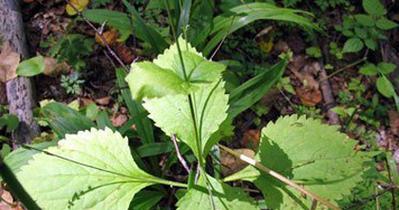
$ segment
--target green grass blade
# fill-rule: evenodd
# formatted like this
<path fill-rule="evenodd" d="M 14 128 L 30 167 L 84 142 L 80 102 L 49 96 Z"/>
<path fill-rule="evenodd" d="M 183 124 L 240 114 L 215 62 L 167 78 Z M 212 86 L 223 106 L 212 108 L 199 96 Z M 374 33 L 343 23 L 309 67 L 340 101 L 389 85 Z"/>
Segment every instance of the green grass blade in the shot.
<path fill-rule="evenodd" d="M 309 13 L 300 10 L 296 10 L 283 8 L 278 7 L 268 3 L 249 3 L 232 8 L 228 14 L 222 14 L 215 18 L 214 19 L 213 24 L 214 26 L 211 33 L 212 39 L 208 42 L 203 51 L 204 55 L 208 55 L 227 34 L 225 33 L 230 34 L 247 25 L 255 21 L 260 20 L 273 20 L 290 22 L 295 23 L 306 28 L 319 29 L 317 25 L 312 22 L 308 17 L 304 16 L 305 15 L 309 16 Z"/>
<path fill-rule="evenodd" d="M 144 20 L 133 6 L 131 6 L 129 2 L 125 0 L 123 0 L 123 3 L 131 15 L 132 23 L 133 23 L 133 27 L 135 31 L 135 35 L 139 38 L 147 42 L 155 49 L 156 49 L 156 52 L 161 53 L 164 49 L 168 47 L 168 43 L 166 41 L 156 29 L 146 24 Z"/>
<path fill-rule="evenodd" d="M 228 111 L 229 115 L 229 118 L 233 118 L 243 111 L 244 111 L 250 107 L 262 98 L 271 87 L 279 81 L 284 71 L 287 64 L 287 60 L 282 60 L 277 64 L 270 69 L 265 71 L 249 80 L 241 85 L 235 89 L 230 93 L 229 104 L 230 102 L 230 107 Z"/>
<path fill-rule="evenodd" d="M 117 69 L 116 71 L 118 87 L 121 88 L 121 91 L 123 99 L 127 107 L 130 114 L 133 118 L 135 123 L 138 135 L 141 137 L 144 144 L 151 143 L 155 142 L 153 132 L 153 127 L 151 122 L 147 117 L 147 113 L 144 109 L 141 104 L 133 100 L 130 92 L 128 88 L 124 88 L 127 87 L 127 83 L 125 82 L 125 78 L 127 74 L 123 69 Z"/>
<path fill-rule="evenodd" d="M 190 18 L 190 12 L 192 4 L 192 0 L 184 0 L 184 1 L 181 12 L 180 11 L 180 16 L 178 24 L 177 32 L 177 36 L 179 36 L 182 32 L 185 36 L 185 38 L 187 38 L 185 34 L 185 32 L 188 26 Z"/>

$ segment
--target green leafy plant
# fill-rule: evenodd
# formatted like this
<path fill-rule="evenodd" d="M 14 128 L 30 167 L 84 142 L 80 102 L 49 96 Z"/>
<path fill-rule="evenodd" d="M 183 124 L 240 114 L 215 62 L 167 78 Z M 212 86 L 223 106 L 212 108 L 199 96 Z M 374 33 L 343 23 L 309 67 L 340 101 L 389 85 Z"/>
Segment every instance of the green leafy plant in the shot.
<path fill-rule="evenodd" d="M 335 42 L 331 42 L 329 45 L 329 52 L 330 54 L 335 56 L 336 58 L 336 59 L 340 60 L 343 59 L 343 55 L 342 48 L 338 47 L 338 44 Z"/>
<path fill-rule="evenodd" d="M 294 95 L 295 94 L 295 90 L 291 83 L 291 81 L 289 77 L 285 77 L 281 78 L 281 79 L 276 86 L 278 88 L 281 90 L 284 90 L 289 93 Z"/>
<path fill-rule="evenodd" d="M 285 21 L 295 23 L 306 28 L 319 28 L 310 19 L 311 14 L 300 10 L 281 8 L 269 3 L 260 2 L 240 4 L 215 17 L 213 12 L 214 10 L 213 5 L 208 1 L 195 0 L 190 4 L 187 3 L 186 7 L 180 8 L 179 4 L 173 3 L 176 1 L 166 1 L 162 0 L 152 4 L 152 7 L 165 10 L 167 4 L 172 11 L 173 8 L 174 15 L 177 19 L 171 20 L 175 23 L 173 29 L 178 32 L 177 35 L 184 34 L 187 40 L 200 49 L 205 56 L 209 55 L 214 48 L 226 37 L 241 28 L 258 20 L 270 20 Z M 146 23 L 137 10 L 126 1 L 122 1 L 130 14 L 102 9 L 89 9 L 84 11 L 83 15 L 91 21 L 101 24 L 105 22 L 111 26 L 117 28 L 121 35 L 121 40 L 125 40 L 134 32 L 135 36 L 149 45 L 159 54 L 168 46 L 168 41 L 174 37 L 164 38 L 158 29 Z"/>
<path fill-rule="evenodd" d="M 61 75 L 61 86 L 66 89 L 67 94 L 76 95 L 80 94 L 82 90 L 81 87 L 81 86 L 84 82 L 84 80 L 79 79 L 79 75 L 78 73 L 74 73 L 72 74 L 67 76 L 63 75 Z"/>
<path fill-rule="evenodd" d="M 7 132 L 10 132 L 14 130 L 18 127 L 19 121 L 18 117 L 14 115 L 10 114 L 3 114 L 0 118 L 0 129 L 5 128 Z"/>
<path fill-rule="evenodd" d="M 311 57 L 315 58 L 319 58 L 323 56 L 322 55 L 320 48 L 318 47 L 312 46 L 314 47 L 310 47 L 306 49 L 306 54 Z"/>
<path fill-rule="evenodd" d="M 387 12 L 380 0 L 363 0 L 363 7 L 367 14 L 359 14 L 347 16 L 344 17 L 342 25 L 336 26 L 336 30 L 340 31 L 345 36 L 348 38 L 345 43 L 343 47 L 343 53 L 351 53 L 358 52 L 364 48 L 364 46 L 372 50 L 376 50 L 378 46 L 378 41 L 386 39 L 384 32 L 391 29 L 396 28 L 398 24 L 386 18 L 385 16 Z"/>
<path fill-rule="evenodd" d="M 294 115 L 278 119 L 275 123 L 270 123 L 263 129 L 258 153 L 255 155 L 255 160 L 293 180 L 312 191 L 334 203 L 346 195 L 350 194 L 350 189 L 356 186 L 356 183 L 362 180 L 363 166 L 364 161 L 368 160 L 367 154 L 358 154 L 352 149 L 356 143 L 343 134 L 336 131 L 336 128 L 321 124 L 320 121 Z M 266 204 L 269 208 L 276 209 L 308 209 L 312 204 L 311 198 L 302 195 L 288 186 L 276 181 L 272 176 L 260 172 L 249 166 L 237 173 L 225 178 L 224 181 L 243 180 L 253 182 L 262 192 L 265 198 Z M 341 166 L 344 161 L 346 166 Z M 330 146 L 325 147 L 326 143 Z"/>
<path fill-rule="evenodd" d="M 86 65 L 83 59 L 91 53 L 93 49 L 94 39 L 88 38 L 80 34 L 69 34 L 64 36 L 59 40 L 57 41 L 53 47 L 51 47 L 49 52 L 50 56 L 56 58 L 58 62 L 66 62 L 71 65 L 74 70 L 79 71 L 83 70 L 86 66 Z"/>
<path fill-rule="evenodd" d="M 16 71 L 17 75 L 21 76 L 25 76 L 28 77 L 37 75 L 43 73 L 45 69 L 45 66 L 44 57 L 39 55 L 40 56 L 38 56 L 25 60 L 19 64 Z"/>
<path fill-rule="evenodd" d="M 393 72 L 396 68 L 396 65 L 391 63 L 381 62 L 377 65 L 370 63 L 366 64 L 362 67 L 360 68 L 359 73 L 368 76 L 377 76 L 376 86 L 378 91 L 384 96 L 388 98 L 393 98 L 396 94 L 395 90 L 390 80 L 388 75 Z"/>
<path fill-rule="evenodd" d="M 109 128 L 102 130 L 92 128 L 90 131 L 80 131 L 75 134 L 67 134 L 54 146 L 49 147 L 45 152 L 37 153 L 35 146 L 25 146 L 36 151 L 32 158 L 24 157 L 28 163 L 13 169 L 26 190 L 43 209 L 128 209 L 129 205 L 135 206 L 138 200 L 132 198 L 146 187 L 161 184 L 188 189 L 177 203 L 178 210 L 190 207 L 210 209 L 259 209 L 254 199 L 238 187 L 233 187 L 224 182 L 213 177 L 205 171 L 206 159 L 209 152 L 226 133 L 229 129 L 231 121 L 237 114 L 254 104 L 264 93 L 264 75 L 258 76 L 239 86 L 228 95 L 225 91 L 222 74 L 225 69 L 223 64 L 208 60 L 181 37 L 177 42 L 151 62 L 145 61 L 132 64 L 132 70 L 126 78 L 135 101 L 143 100 L 143 106 L 157 126 L 169 136 L 188 146 L 198 162 L 199 168 L 199 178 L 197 182 L 180 183 L 159 178 L 142 170 L 136 157 L 132 158 L 127 139 Z M 295 116 L 281 118 L 275 123 L 271 123 L 263 130 L 261 144 L 258 154 L 254 160 L 244 155 L 239 157 L 253 165 L 223 180 L 228 181 L 241 179 L 253 182 L 261 191 L 268 207 L 285 209 L 285 207 L 308 208 L 313 204 L 311 197 L 317 200 L 323 205 L 336 209 L 336 202 L 361 180 L 362 163 L 370 157 L 365 153 L 356 153 L 353 149 L 355 142 L 337 131 L 335 127 L 323 126 L 319 121 Z M 66 127 L 60 131 L 76 127 L 73 118 L 88 119 L 77 112 L 53 102 L 43 107 L 52 113 L 53 124 Z M 287 62 L 282 62 L 266 74 L 277 73 L 278 79 L 269 85 L 277 83 Z M 56 109 L 61 109 L 70 119 L 68 120 L 57 114 Z M 14 157 L 7 160 L 8 165 L 16 157 L 15 153 L 11 153 Z M 301 183 L 306 189 L 293 182 L 288 178 Z M 92 126 L 89 119 L 85 128 Z M 310 197 L 303 197 L 300 192 L 305 193 Z M 277 173 L 283 175 L 271 177 Z"/>

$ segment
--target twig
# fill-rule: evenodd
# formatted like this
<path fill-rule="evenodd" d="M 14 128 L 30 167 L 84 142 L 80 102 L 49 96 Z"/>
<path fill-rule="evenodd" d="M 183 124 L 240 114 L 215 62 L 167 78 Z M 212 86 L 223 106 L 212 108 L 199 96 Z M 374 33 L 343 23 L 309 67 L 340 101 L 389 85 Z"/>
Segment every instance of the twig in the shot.
<path fill-rule="evenodd" d="M 278 89 L 280 93 L 284 98 L 290 105 L 290 106 L 294 108 L 295 107 L 295 103 L 294 105 L 289 98 L 279 86 Z"/>
<path fill-rule="evenodd" d="M 343 67 L 335 71 L 326 77 L 321 80 L 322 81 L 324 81 L 345 70 L 352 67 L 357 65 L 367 60 L 367 58 L 365 55 L 364 57 L 358 60 Z"/>
<path fill-rule="evenodd" d="M 328 201 L 313 193 L 305 189 L 299 185 L 280 174 L 270 169 L 263 165 L 259 162 L 249 157 L 234 151 L 231 149 L 225 146 L 218 144 L 219 148 L 220 147 L 227 152 L 245 162 L 272 176 L 277 179 L 304 194 L 323 204 L 327 207 L 334 210 L 338 210 L 341 209 Z"/>
<path fill-rule="evenodd" d="M 176 138 L 176 136 L 174 133 L 171 138 L 173 142 L 177 155 L 178 158 L 183 167 L 189 175 L 190 171 L 190 170 L 186 162 L 180 152 L 179 149 Z"/>
<path fill-rule="evenodd" d="M 319 71 L 320 89 L 322 93 L 324 101 L 324 107 L 327 113 L 328 121 L 328 123 L 334 125 L 339 124 L 339 118 L 337 114 L 331 110 L 335 105 L 335 99 L 332 90 L 330 82 L 329 82 L 327 74 L 322 60 L 320 60 L 316 65 Z"/>
<path fill-rule="evenodd" d="M 70 5 L 73 8 L 78 15 L 80 17 L 92 28 L 99 37 L 104 44 L 106 48 L 118 63 L 124 68 L 128 71 L 129 71 L 129 69 L 123 62 L 115 52 L 109 45 L 102 33 L 102 32 L 97 29 L 87 18 L 83 15 L 82 14 L 69 0 L 65 0 L 69 6 Z"/>
<path fill-rule="evenodd" d="M 218 45 L 216 49 L 214 51 L 210 58 L 210 60 L 213 60 L 214 57 L 220 49 L 223 44 L 224 43 L 226 39 L 229 34 L 232 27 L 235 19 L 236 17 L 237 16 L 233 16 L 231 23 L 228 30 L 227 29 L 226 33 L 221 41 Z"/>

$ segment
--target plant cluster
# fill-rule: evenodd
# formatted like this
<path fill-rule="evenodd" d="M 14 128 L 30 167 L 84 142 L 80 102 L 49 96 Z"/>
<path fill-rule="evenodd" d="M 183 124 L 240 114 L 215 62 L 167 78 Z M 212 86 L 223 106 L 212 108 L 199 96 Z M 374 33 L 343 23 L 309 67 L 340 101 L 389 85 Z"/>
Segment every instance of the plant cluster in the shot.
<path fill-rule="evenodd" d="M 304 11 L 278 7 L 274 4 L 255 1 L 222 0 L 218 6 L 214 1 L 189 0 L 179 1 L 156 0 L 152 1 L 135 1 L 132 5 L 126 0 L 120 1 L 127 13 L 97 8 L 112 3 L 108 0 L 88 1 L 73 0 L 72 2 L 87 20 L 118 30 L 118 42 L 130 41 L 131 34 L 139 40 L 139 55 L 150 55 L 154 60 L 133 61 L 129 72 L 122 68 L 116 70 L 117 101 L 112 110 L 119 110 L 122 102 L 126 108 L 123 113 L 127 118 L 119 125 L 115 125 L 108 115 L 110 105 L 98 106 L 93 102 L 81 108 L 77 99 L 68 105 L 45 100 L 35 112 L 36 119 L 50 134 L 44 133 L 31 145 L 26 145 L 14 151 L 4 145 L 0 151 L 0 165 L 9 167 L 32 201 L 24 203 L 28 209 L 141 209 L 163 209 L 167 200 L 167 208 L 186 209 L 250 210 L 255 209 L 305 209 L 388 208 L 395 198 L 395 192 L 383 194 L 375 205 L 368 202 L 371 196 L 394 189 L 398 184 L 396 166 L 391 154 L 378 148 L 376 138 L 378 129 L 387 117 L 387 107 L 382 103 L 378 93 L 368 94 L 375 89 L 363 84 L 362 80 L 375 81 L 377 92 L 389 99 L 394 99 L 398 106 L 399 100 L 389 77 L 397 66 L 387 62 L 373 63 L 368 61 L 359 70 L 360 75 L 351 79 L 346 90 L 338 93 L 339 106 L 332 109 L 342 121 L 342 134 L 337 126 L 324 125 L 321 107 L 295 104 L 284 93 L 297 94 L 289 76 L 283 76 L 285 68 L 293 55 L 291 50 L 272 59 L 275 65 L 266 64 L 267 54 L 272 51 L 275 33 L 267 28 L 259 32 L 263 24 L 247 25 L 258 20 L 284 21 L 308 29 L 319 29 Z M 386 18 L 387 12 L 378 0 L 363 0 L 363 8 L 368 13 L 346 16 L 342 25 L 336 28 L 349 38 L 341 49 L 336 41 L 329 44 L 329 53 L 342 63 L 346 52 L 358 52 L 365 47 L 376 51 L 379 39 L 385 39 L 384 32 L 398 25 Z M 84 80 L 80 79 L 80 71 L 86 67 L 84 59 L 89 56 L 93 48 L 94 40 L 78 34 L 67 34 L 48 52 L 60 62 L 67 62 L 76 72 L 61 76 L 61 85 L 69 95 L 81 95 Z M 259 133 L 258 145 L 249 145 L 257 150 L 251 156 L 238 149 L 226 148 L 225 143 L 235 132 L 234 122 L 239 114 L 250 109 L 256 116 L 251 125 L 264 126 Z M 265 124 L 260 119 L 271 110 L 262 104 L 262 99 L 273 86 L 281 92 L 297 114 L 280 117 Z M 33 76 L 45 72 L 45 58 L 40 55 L 22 62 L 16 72 L 21 76 Z M 240 169 L 228 175 L 222 174 L 222 160 L 223 152 L 246 164 Z M 346 0 L 317 1 L 306 4 L 319 7 L 321 11 L 351 4 Z M 18 127 L 18 119 L 12 115 L 1 115 L 0 129 L 10 132 Z M 305 51 L 311 61 L 322 60 L 324 53 L 314 41 Z M 229 55 L 219 62 L 214 49 Z M 304 1 L 298 0 L 283 0 L 287 7 Z M 78 14 L 69 4 L 65 6 L 69 16 Z M 387 170 L 376 171 L 376 162 Z M 2 176 L 7 184 L 16 182 Z M 326 64 L 325 69 L 333 69 L 332 64 Z M 236 31 L 236 36 L 226 37 Z M 246 38 L 249 33 L 254 39 Z"/>
<path fill-rule="evenodd" d="M 343 19 L 342 25 L 336 26 L 336 30 L 340 31 L 344 36 L 348 38 L 345 43 L 343 47 L 343 53 L 353 53 L 358 52 L 364 48 L 364 46 L 373 51 L 377 49 L 378 45 L 378 41 L 387 39 L 383 32 L 390 30 L 397 27 L 398 24 L 386 18 L 387 11 L 379 0 L 363 0 L 362 4 L 366 14 L 347 15 Z"/>

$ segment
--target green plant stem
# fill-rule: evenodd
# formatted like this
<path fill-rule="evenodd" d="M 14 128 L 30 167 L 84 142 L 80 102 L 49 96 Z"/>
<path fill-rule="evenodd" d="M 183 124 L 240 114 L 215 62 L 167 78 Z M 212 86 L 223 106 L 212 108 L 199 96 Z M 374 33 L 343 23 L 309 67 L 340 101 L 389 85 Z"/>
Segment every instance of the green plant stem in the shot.
<path fill-rule="evenodd" d="M 354 117 L 358 110 L 358 108 L 355 108 L 355 109 L 349 118 L 345 123 L 343 130 L 346 132 L 348 131 L 348 128 L 350 124 L 353 120 Z"/>
<path fill-rule="evenodd" d="M 322 198 L 316 194 L 305 189 L 301 186 L 282 175 L 268 168 L 256 160 L 244 155 L 237 152 L 227 147 L 220 144 L 217 145 L 227 152 L 245 162 L 266 173 L 272 176 L 282 182 L 288 185 L 302 193 L 316 200 L 324 205 L 329 208 L 334 210 L 338 210 L 341 209 L 328 201 Z"/>
<path fill-rule="evenodd" d="M 391 170 L 396 170 L 396 168 L 394 169 L 391 168 L 387 158 L 385 158 L 385 163 L 387 168 L 388 176 L 390 183 L 394 183 L 393 178 L 392 180 L 392 175 Z M 392 210 L 396 210 L 396 198 L 395 193 L 396 195 L 395 188 L 391 188 L 391 192 L 392 200 Z"/>
<path fill-rule="evenodd" d="M 154 180 L 151 180 L 151 182 L 159 184 L 167 185 L 177 187 L 187 188 L 188 186 L 187 184 L 178 182 L 171 181 L 169 180 L 158 179 Z"/>
<path fill-rule="evenodd" d="M 399 97 L 396 93 L 396 91 L 393 97 L 395 102 L 395 107 L 396 105 L 397 112 L 399 112 Z"/>
<path fill-rule="evenodd" d="M 7 185 L 10 189 L 14 196 L 23 203 L 26 208 L 30 210 L 39 210 L 41 209 L 30 196 L 25 190 L 18 180 L 17 179 L 14 174 L 11 170 L 3 160 L 1 156 L 0 157 L 0 174 L 3 179 Z"/>
<path fill-rule="evenodd" d="M 200 135 L 198 131 L 196 116 L 194 109 L 193 96 L 194 95 L 190 94 L 188 96 L 189 105 L 190 109 L 191 117 L 193 121 L 194 133 L 195 131 L 196 144 L 198 151 L 196 151 L 198 156 L 198 160 L 202 168 L 203 166 L 204 168 L 205 164 L 202 155 L 202 148 Z M 166 0 L 164 0 L 164 3 L 167 9 L 168 17 L 169 22 L 172 28 L 172 33 L 175 40 L 178 52 L 181 65 L 182 68 L 185 81 L 188 82 L 189 80 L 185 67 L 185 66 L 181 50 L 180 44 L 176 35 L 173 22 L 171 16 L 169 5 Z"/>

